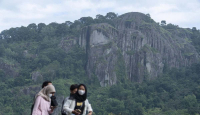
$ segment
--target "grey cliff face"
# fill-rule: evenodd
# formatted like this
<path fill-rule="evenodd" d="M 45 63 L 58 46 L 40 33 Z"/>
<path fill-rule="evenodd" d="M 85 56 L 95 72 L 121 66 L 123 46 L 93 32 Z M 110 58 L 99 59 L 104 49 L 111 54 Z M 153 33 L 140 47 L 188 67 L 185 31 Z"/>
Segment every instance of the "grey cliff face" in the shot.
<path fill-rule="evenodd" d="M 111 26 L 107 24 L 98 24 L 96 25 L 90 26 L 83 29 L 82 33 L 79 39 L 79 45 L 80 45 L 85 48 L 87 57 L 87 63 L 86 70 L 89 77 L 91 77 L 95 75 L 97 76 L 100 82 L 101 86 L 105 86 L 115 84 L 117 80 L 117 77 L 115 71 L 115 66 L 118 60 L 117 59 L 117 53 L 118 48 L 115 43 L 117 39 L 118 31 L 116 30 Z"/>
<path fill-rule="evenodd" d="M 87 61 L 86 70 L 89 77 L 97 76 L 100 82 L 101 86 L 114 85 L 118 80 L 117 70 L 119 61 L 124 63 L 125 72 L 124 77 L 126 77 L 132 81 L 141 82 L 145 79 L 153 79 L 159 76 L 163 71 L 164 66 L 168 66 L 170 68 L 176 67 L 177 68 L 188 66 L 198 61 L 199 60 L 199 56 L 194 47 L 190 42 L 190 34 L 185 30 L 179 27 L 177 31 L 172 31 L 164 29 L 147 16 L 143 14 L 139 13 L 128 13 L 118 17 L 114 22 L 116 27 L 114 27 L 106 23 L 93 25 L 83 28 L 78 42 L 81 47 L 85 48 L 86 53 L 87 57 Z M 122 56 L 122 58 L 119 57 Z"/>

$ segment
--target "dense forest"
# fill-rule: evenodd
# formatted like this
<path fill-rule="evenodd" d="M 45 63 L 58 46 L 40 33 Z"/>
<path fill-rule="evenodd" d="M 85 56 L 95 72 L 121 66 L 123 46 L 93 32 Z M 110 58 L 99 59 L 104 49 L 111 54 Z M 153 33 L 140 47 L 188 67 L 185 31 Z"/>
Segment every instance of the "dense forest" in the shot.
<path fill-rule="evenodd" d="M 72 45 L 69 50 L 65 50 L 62 45 L 64 41 L 69 41 L 79 37 L 82 28 L 92 24 L 103 23 L 107 23 L 114 26 L 114 21 L 119 16 L 111 11 L 104 16 L 99 14 L 94 19 L 91 17 L 83 17 L 73 22 L 67 21 L 61 24 L 54 22 L 47 25 L 43 23 L 35 24 L 31 24 L 26 27 L 9 28 L 9 30 L 5 30 L 0 33 L 0 109 L 0 115 L 26 115 L 30 114 L 30 109 L 33 102 L 33 97 L 40 88 L 43 81 L 48 80 L 52 81 L 56 88 L 56 93 L 57 97 L 65 97 L 69 95 L 69 85 L 76 83 L 85 83 L 88 87 L 88 98 L 94 110 L 94 115 L 200 115 L 200 63 L 194 64 L 189 67 L 183 68 L 173 68 L 171 69 L 166 66 L 163 71 L 163 74 L 153 80 L 146 80 L 142 83 L 132 82 L 124 78 L 115 85 L 105 87 L 101 87 L 97 78 L 89 78 L 85 72 L 86 58 L 85 50 L 78 45 Z M 194 27 L 191 29 L 187 29 L 191 34 L 192 37 L 191 42 L 200 54 L 200 31 Z M 180 27 L 172 24 L 165 24 L 160 26 L 166 31 L 171 32 L 167 29 L 174 30 Z M 122 79 L 123 78 L 124 72 L 122 67 L 116 70 Z M 38 74 L 36 79 L 34 78 L 34 74 Z M 148 13 L 147 17 L 151 17 Z"/>

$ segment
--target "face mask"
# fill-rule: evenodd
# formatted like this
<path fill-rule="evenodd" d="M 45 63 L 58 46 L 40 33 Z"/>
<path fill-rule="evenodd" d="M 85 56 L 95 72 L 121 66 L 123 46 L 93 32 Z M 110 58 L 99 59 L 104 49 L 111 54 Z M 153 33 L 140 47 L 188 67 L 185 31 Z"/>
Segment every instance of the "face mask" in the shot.
<path fill-rule="evenodd" d="M 80 95 L 84 95 L 85 93 L 85 91 L 83 90 L 78 90 L 78 92 Z"/>
<path fill-rule="evenodd" d="M 52 94 L 48 94 L 49 97 L 52 97 Z"/>

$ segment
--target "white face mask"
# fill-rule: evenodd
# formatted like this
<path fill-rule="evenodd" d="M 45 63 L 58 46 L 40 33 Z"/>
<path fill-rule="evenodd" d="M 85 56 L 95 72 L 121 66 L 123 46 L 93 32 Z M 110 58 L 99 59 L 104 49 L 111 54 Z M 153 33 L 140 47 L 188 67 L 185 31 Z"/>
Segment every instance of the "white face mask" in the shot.
<path fill-rule="evenodd" d="M 48 94 L 49 97 L 52 97 L 52 94 Z"/>
<path fill-rule="evenodd" d="M 84 95 L 85 93 L 85 91 L 83 90 L 78 90 L 78 92 L 80 95 Z"/>

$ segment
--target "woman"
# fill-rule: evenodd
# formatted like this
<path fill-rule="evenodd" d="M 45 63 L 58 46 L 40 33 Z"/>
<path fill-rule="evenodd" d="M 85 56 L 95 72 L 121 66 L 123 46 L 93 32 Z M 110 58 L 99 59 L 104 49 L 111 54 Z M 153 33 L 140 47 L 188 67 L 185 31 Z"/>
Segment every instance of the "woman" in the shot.
<path fill-rule="evenodd" d="M 69 99 L 71 99 L 69 98 L 74 96 L 72 95 L 75 95 L 78 89 L 77 90 L 78 86 L 77 84 L 74 84 L 70 86 L 70 96 L 67 97 L 63 100 L 61 110 L 61 115 L 67 115 L 67 112 L 63 110 L 64 103 Z"/>
<path fill-rule="evenodd" d="M 45 87 L 36 95 L 36 99 L 35 101 L 33 110 L 32 115 L 48 115 L 52 113 L 53 112 L 53 108 L 50 108 L 51 101 L 51 97 L 56 91 L 55 92 L 55 87 L 53 85 L 49 85 Z"/>
<path fill-rule="evenodd" d="M 68 112 L 69 115 L 74 115 L 72 114 L 79 115 L 86 115 L 86 111 L 88 111 L 88 115 L 92 115 L 93 110 L 92 109 L 91 105 L 87 99 L 87 89 L 85 85 L 84 84 L 80 84 L 78 87 L 78 90 L 75 95 L 69 95 L 71 96 L 64 104 L 63 111 L 64 109 L 67 113 Z"/>

